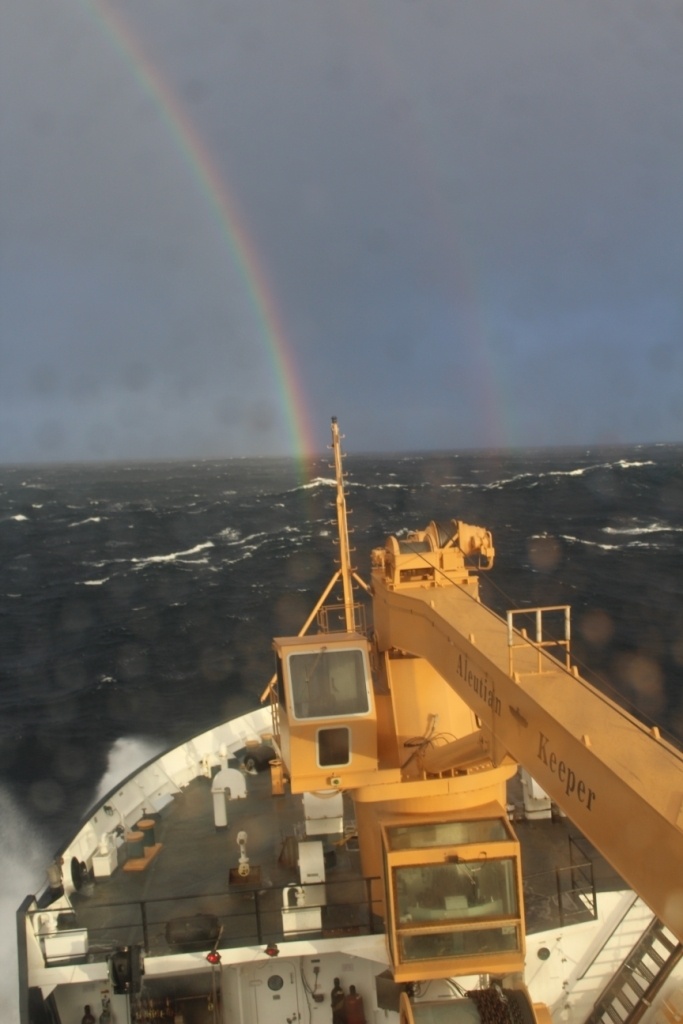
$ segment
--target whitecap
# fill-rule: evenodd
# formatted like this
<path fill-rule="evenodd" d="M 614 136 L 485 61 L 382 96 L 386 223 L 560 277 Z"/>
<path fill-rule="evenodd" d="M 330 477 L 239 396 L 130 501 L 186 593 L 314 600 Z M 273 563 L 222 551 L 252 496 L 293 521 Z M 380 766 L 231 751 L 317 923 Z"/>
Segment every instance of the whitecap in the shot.
<path fill-rule="evenodd" d="M 90 580 L 82 581 L 82 585 L 87 586 L 99 586 L 109 581 L 110 577 L 94 580 Z"/>
<path fill-rule="evenodd" d="M 149 556 L 145 558 L 134 558 L 130 561 L 140 568 L 152 564 L 173 562 L 184 559 L 214 546 L 213 541 L 207 541 L 187 550 L 163 555 Z"/>
<path fill-rule="evenodd" d="M 68 524 L 69 528 L 81 526 L 90 523 L 99 523 L 102 521 L 101 517 L 91 517 L 84 520 L 79 521 Z"/>
<path fill-rule="evenodd" d="M 656 548 L 659 546 L 645 541 L 636 540 L 623 544 L 612 544 L 602 543 L 584 538 L 579 538 L 569 535 L 562 535 L 562 539 L 569 543 L 582 545 L 586 547 L 596 548 L 607 551 L 621 551 L 629 549 L 640 549 L 645 548 L 649 549 Z"/>
<path fill-rule="evenodd" d="M 614 544 L 606 544 L 588 540 L 584 538 L 580 538 L 569 535 L 561 535 L 563 540 L 573 544 L 580 544 L 587 547 L 594 547 L 603 550 L 621 550 L 624 545 Z"/>
<path fill-rule="evenodd" d="M 18 522 L 23 522 L 28 521 L 28 517 L 22 514 L 17 514 L 17 515 L 9 517 L 10 519 L 15 521 Z"/>
<path fill-rule="evenodd" d="M 336 487 L 336 481 L 335 479 L 320 477 L 316 477 L 308 483 L 302 485 L 296 490 L 303 489 L 312 489 L 321 486 L 325 486 Z"/>
<path fill-rule="evenodd" d="M 630 461 L 622 459 L 615 462 L 602 462 L 572 469 L 559 469 L 536 473 L 524 472 L 511 477 L 498 480 L 483 485 L 483 489 L 497 489 L 527 479 L 534 479 L 528 486 L 535 487 L 544 477 L 580 477 L 598 470 L 605 470 L 639 468 L 655 465 L 654 461 L 650 460 L 642 461 Z"/>
<path fill-rule="evenodd" d="M 227 541 L 232 542 L 237 542 L 240 538 L 240 532 L 236 529 L 230 526 L 226 526 L 223 530 L 219 531 L 218 536 Z"/>
<path fill-rule="evenodd" d="M 672 526 L 665 523 L 655 521 L 647 524 L 626 526 L 606 526 L 603 531 L 608 534 L 625 535 L 625 536 L 632 535 L 638 536 L 642 534 L 668 532 L 683 532 L 683 527 L 677 526 Z"/>

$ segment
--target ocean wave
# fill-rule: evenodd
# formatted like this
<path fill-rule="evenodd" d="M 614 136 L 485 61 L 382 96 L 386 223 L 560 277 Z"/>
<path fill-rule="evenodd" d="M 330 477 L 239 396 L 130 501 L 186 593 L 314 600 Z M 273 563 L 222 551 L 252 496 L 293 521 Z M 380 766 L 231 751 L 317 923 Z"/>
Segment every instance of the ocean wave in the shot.
<path fill-rule="evenodd" d="M 561 534 L 561 538 L 568 543 L 587 547 L 591 547 L 609 551 L 617 551 L 622 549 L 625 545 L 615 544 L 611 544 L 601 543 L 583 538 L 565 534 Z"/>
<path fill-rule="evenodd" d="M 212 541 L 206 541 L 193 547 L 193 548 L 178 552 L 174 552 L 166 555 L 147 556 L 146 558 L 134 558 L 130 561 L 139 568 L 143 568 L 148 565 L 166 563 L 170 563 L 187 559 L 188 557 L 215 546 Z"/>
<path fill-rule="evenodd" d="M 256 533 L 248 535 L 242 538 L 241 543 L 245 546 L 250 547 L 250 549 L 254 550 L 259 547 L 269 539 L 271 535 L 265 532 L 261 531 Z M 260 543 L 255 544 L 256 540 Z"/>
<path fill-rule="evenodd" d="M 216 535 L 225 541 L 233 543 L 239 541 L 241 536 L 240 531 L 233 527 L 227 526 Z"/>
<path fill-rule="evenodd" d="M 8 517 L 9 520 L 19 522 L 24 522 L 28 521 L 28 516 L 21 514 L 16 514 L 16 515 Z"/>
<path fill-rule="evenodd" d="M 635 461 L 621 459 L 613 462 L 595 463 L 581 467 L 576 467 L 572 469 L 563 469 L 547 470 L 543 472 L 524 472 L 505 478 L 480 485 L 482 490 L 495 490 L 526 480 L 531 480 L 530 487 L 538 486 L 539 482 L 545 478 L 561 477 L 570 478 L 578 478 L 597 471 L 620 469 L 640 468 L 656 465 L 653 460 Z"/>
<path fill-rule="evenodd" d="M 88 586 L 99 586 L 104 584 L 109 581 L 110 577 L 106 577 L 101 579 L 81 581 L 81 585 Z"/>
<path fill-rule="evenodd" d="M 661 522 L 656 521 L 647 524 L 624 526 L 607 526 L 602 531 L 608 534 L 639 536 L 643 534 L 669 532 L 674 533 L 683 532 L 683 526 L 674 526 Z"/>
<path fill-rule="evenodd" d="M 570 535 L 562 534 L 562 539 L 571 544 L 608 551 L 620 551 L 636 549 L 659 549 L 660 545 L 654 544 L 646 541 L 634 540 L 621 544 L 614 544 L 602 543 L 585 538 L 581 538 Z"/>
<path fill-rule="evenodd" d="M 100 523 L 102 520 L 102 518 L 98 516 L 99 517 L 90 517 L 86 519 L 71 523 L 67 524 L 69 528 L 72 528 L 88 524 L 89 523 Z"/>
<path fill-rule="evenodd" d="M 336 487 L 336 480 L 332 478 L 316 477 L 307 483 L 300 485 L 292 490 L 294 491 L 305 490 L 309 490 L 324 486 L 329 487 Z"/>

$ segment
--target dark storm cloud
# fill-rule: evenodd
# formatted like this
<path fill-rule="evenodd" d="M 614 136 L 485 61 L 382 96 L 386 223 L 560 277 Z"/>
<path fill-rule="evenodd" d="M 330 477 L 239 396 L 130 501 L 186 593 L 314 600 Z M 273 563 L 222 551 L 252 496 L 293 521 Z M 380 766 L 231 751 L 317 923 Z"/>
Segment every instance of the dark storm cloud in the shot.
<path fill-rule="evenodd" d="M 160 3 L 9 0 L 0 44 L 2 115 L 0 460 L 274 453 L 292 450 L 276 365 L 235 247 L 187 152 L 188 140 L 152 88 L 161 81 L 206 148 L 266 272 L 321 448 L 331 412 L 353 422 L 359 448 L 682 439 L 680 394 L 683 126 L 683 18 L 672 0 L 481 1 L 475 4 L 384 2 L 337 6 L 306 0 L 284 5 L 274 0 L 166 0 Z M 138 55 L 115 32 L 123 23 Z"/>

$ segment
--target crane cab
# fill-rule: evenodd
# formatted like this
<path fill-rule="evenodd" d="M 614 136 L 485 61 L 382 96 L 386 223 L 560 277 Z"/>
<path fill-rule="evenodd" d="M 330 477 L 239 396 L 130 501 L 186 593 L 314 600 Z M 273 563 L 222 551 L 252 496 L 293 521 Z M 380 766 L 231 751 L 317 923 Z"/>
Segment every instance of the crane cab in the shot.
<path fill-rule="evenodd" d="M 371 677 L 368 642 L 360 633 L 310 635 L 275 639 L 280 747 L 293 792 L 351 788 L 367 780 L 368 774 L 377 771 L 377 722 Z"/>
<path fill-rule="evenodd" d="M 394 976 L 396 982 L 475 974 L 509 975 L 524 968 L 524 931 L 520 845 L 502 809 L 490 805 L 478 816 L 421 818 L 407 817 L 382 823 L 387 933 Z"/>

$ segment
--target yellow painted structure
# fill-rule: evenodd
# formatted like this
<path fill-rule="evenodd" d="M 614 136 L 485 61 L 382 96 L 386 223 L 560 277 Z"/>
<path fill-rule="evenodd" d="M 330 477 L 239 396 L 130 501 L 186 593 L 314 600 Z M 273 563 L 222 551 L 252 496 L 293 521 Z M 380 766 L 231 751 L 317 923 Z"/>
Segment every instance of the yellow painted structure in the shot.
<path fill-rule="evenodd" d="M 376 641 L 380 651 L 399 648 L 427 658 L 442 679 L 444 693 L 451 688 L 474 709 L 481 723 L 481 752 L 494 764 L 502 764 L 510 756 L 522 765 L 679 939 L 683 938 L 683 758 L 680 752 L 551 655 L 515 631 L 512 638 L 515 648 L 513 670 L 510 674 L 510 632 L 508 623 L 473 598 L 470 587 L 392 583 L 396 571 L 384 572 L 381 553 L 376 552 L 372 584 Z"/>
<path fill-rule="evenodd" d="M 333 421 L 341 566 L 305 626 L 309 626 L 337 580 L 342 580 L 345 630 L 275 640 L 278 673 L 271 685 L 277 740 L 293 791 L 345 789 L 353 795 L 364 875 L 382 879 L 375 897 L 382 904 L 395 980 L 412 981 L 476 973 L 513 977 L 524 967 L 524 929 L 519 846 L 506 815 L 506 783 L 521 763 L 670 929 L 683 941 L 683 755 L 599 692 L 570 668 L 570 630 L 568 609 L 526 609 L 502 619 L 480 603 L 477 572 L 492 567 L 495 552 L 489 531 L 457 520 L 435 524 L 402 539 L 392 537 L 372 554 L 371 587 L 361 582 L 350 562 L 338 428 Z M 361 584 L 372 596 L 373 632 L 366 638 L 359 627 L 352 596 L 353 582 Z M 555 655 L 543 635 L 543 618 L 560 611 L 566 624 Z M 531 612 L 536 627 L 533 641 L 518 625 Z"/>
<path fill-rule="evenodd" d="M 370 669 L 368 640 L 356 632 L 275 639 L 274 644 L 277 660 L 280 735 L 279 744 L 294 792 L 351 788 L 375 776 L 378 768 L 377 743 L 377 720 Z"/>

